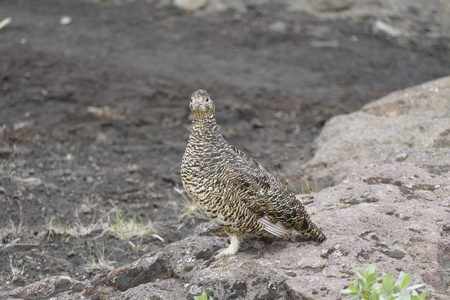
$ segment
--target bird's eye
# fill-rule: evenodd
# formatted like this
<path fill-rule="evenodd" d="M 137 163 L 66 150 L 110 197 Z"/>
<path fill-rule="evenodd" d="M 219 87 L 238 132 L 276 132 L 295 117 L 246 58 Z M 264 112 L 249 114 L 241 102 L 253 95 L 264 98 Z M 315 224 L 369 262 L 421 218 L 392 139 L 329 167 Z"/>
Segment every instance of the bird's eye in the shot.
<path fill-rule="evenodd" d="M 209 102 L 210 99 L 208 98 L 206 98 L 206 102 Z"/>

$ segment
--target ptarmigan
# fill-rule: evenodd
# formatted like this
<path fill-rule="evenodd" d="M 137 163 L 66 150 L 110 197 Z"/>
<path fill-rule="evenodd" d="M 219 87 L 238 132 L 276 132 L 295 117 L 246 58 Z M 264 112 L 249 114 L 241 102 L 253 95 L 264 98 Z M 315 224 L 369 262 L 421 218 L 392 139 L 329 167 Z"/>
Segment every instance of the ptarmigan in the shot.
<path fill-rule="evenodd" d="M 228 248 L 223 249 L 217 254 L 216 258 L 227 255 L 234 255 L 238 252 L 240 238 L 245 235 L 267 235 L 271 234 L 281 237 L 286 237 L 301 234 L 307 235 L 312 239 L 320 242 L 326 239 L 323 233 L 310 219 L 306 211 L 298 199 L 277 179 L 267 171 L 264 167 L 241 151 L 227 143 L 219 132 L 215 117 L 215 106 L 208 93 L 203 90 L 197 90 L 192 95 L 189 107 L 194 116 L 191 132 L 181 165 L 181 176 L 184 187 L 188 194 L 199 206 L 206 215 L 217 223 L 226 231 L 230 238 L 230 244 Z"/>

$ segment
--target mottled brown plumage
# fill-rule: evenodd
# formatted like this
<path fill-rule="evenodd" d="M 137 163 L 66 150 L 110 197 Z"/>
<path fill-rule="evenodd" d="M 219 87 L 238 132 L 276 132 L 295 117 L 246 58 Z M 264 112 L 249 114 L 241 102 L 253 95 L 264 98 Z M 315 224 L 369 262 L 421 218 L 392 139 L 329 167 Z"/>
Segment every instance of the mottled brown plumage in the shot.
<path fill-rule="evenodd" d="M 230 246 L 220 252 L 219 256 L 236 254 L 239 246 L 239 240 L 242 236 L 250 234 L 265 235 L 271 234 L 282 237 L 303 234 L 318 242 L 326 239 L 321 231 L 310 219 L 306 211 L 294 194 L 287 190 L 286 186 L 267 171 L 264 167 L 241 151 L 228 144 L 219 132 L 214 115 L 216 107 L 206 91 L 199 90 L 193 93 L 189 106 L 194 116 L 191 132 L 181 166 L 181 175 L 183 184 L 190 197 L 196 202 L 205 214 L 225 229 L 230 237 Z"/>

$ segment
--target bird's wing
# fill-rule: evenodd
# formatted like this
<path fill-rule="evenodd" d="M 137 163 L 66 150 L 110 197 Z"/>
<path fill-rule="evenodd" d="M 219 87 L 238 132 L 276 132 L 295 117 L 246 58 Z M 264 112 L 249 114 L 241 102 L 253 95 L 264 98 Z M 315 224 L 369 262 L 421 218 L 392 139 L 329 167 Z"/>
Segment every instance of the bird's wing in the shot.
<path fill-rule="evenodd" d="M 279 221 L 277 221 L 277 217 L 275 213 L 277 210 L 277 200 L 280 197 L 271 197 L 271 195 L 282 194 L 286 192 L 286 188 L 271 174 L 260 164 L 240 150 L 230 146 L 230 163 L 228 166 L 230 184 L 236 187 L 241 196 L 240 201 L 245 205 L 248 210 L 257 216 L 259 222 L 264 223 L 265 230 L 277 236 L 286 236 L 292 232 L 288 229 Z"/>
<path fill-rule="evenodd" d="M 260 164 L 255 160 L 247 155 L 243 152 L 236 148 L 230 145 L 232 156 L 232 162 L 230 165 L 231 180 L 241 189 L 249 192 L 250 199 L 254 192 L 258 195 L 265 194 L 271 187 L 270 183 L 274 180 L 273 176 Z"/>

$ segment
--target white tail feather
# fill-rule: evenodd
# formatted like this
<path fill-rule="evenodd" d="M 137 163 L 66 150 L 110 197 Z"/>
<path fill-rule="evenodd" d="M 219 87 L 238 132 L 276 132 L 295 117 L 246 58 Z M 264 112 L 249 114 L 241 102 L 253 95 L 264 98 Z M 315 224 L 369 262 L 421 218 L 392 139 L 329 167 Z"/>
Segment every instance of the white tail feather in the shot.
<path fill-rule="evenodd" d="M 264 230 L 276 236 L 280 237 L 284 237 L 290 235 L 292 230 L 289 230 L 284 227 L 281 223 L 282 222 L 272 223 L 267 217 L 263 217 L 257 220 L 263 224 L 265 225 Z"/>

